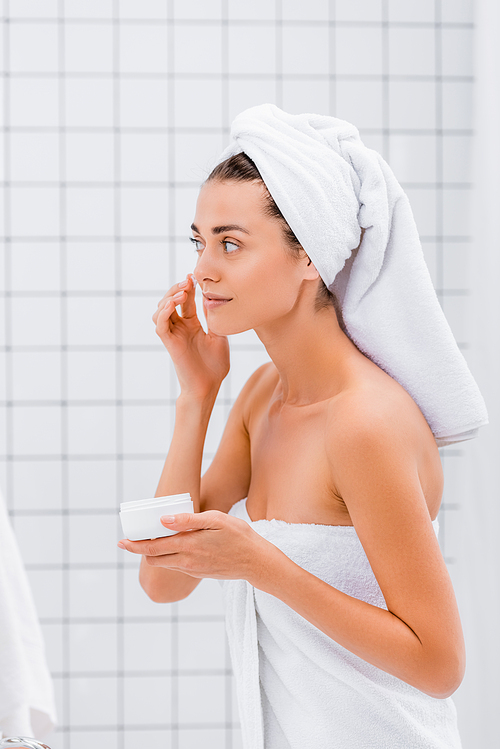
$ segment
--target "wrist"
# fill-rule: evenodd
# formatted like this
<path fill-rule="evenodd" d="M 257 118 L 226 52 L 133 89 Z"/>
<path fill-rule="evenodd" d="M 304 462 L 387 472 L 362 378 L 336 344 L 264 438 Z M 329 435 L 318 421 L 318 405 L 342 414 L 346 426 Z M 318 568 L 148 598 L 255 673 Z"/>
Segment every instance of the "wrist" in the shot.
<path fill-rule="evenodd" d="M 207 408 L 211 410 L 216 400 L 219 388 L 217 388 L 202 394 L 197 394 L 182 392 L 179 395 L 176 400 L 176 408 L 178 409 L 198 411 L 205 411 Z"/>

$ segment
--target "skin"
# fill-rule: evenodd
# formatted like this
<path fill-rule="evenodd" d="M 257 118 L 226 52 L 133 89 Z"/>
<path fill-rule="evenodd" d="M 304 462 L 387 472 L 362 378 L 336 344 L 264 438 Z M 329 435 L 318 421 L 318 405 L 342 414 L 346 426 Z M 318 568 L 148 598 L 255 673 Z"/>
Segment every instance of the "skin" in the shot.
<path fill-rule="evenodd" d="M 257 183 L 206 183 L 200 192 L 193 226 L 199 254 L 194 276 L 205 295 L 216 294 L 230 301 L 203 304 L 209 332 L 204 334 L 196 314 L 193 276 L 166 292 L 153 317 L 157 332 L 173 360 L 182 390 L 177 402 L 174 435 L 155 496 L 191 491 L 196 513 L 163 518 L 164 525 L 180 532 L 167 538 L 136 542 L 124 539 L 119 546 L 142 556 L 140 582 L 152 600 L 167 602 L 185 598 L 204 577 L 247 580 L 256 587 L 277 597 L 337 642 L 370 663 L 434 697 L 443 699 L 455 691 L 463 678 L 465 658 L 463 637 L 453 588 L 431 523 L 440 508 L 443 480 L 439 455 L 432 433 L 416 404 L 401 386 L 358 351 L 340 328 L 333 308 L 314 311 L 319 275 L 306 255 L 297 261 L 285 248 L 280 222 L 264 216 L 262 187 Z M 227 514 L 233 504 L 245 496 L 251 520 L 277 518 L 293 523 L 354 525 L 389 608 L 381 609 L 342 593 L 295 564 L 244 521 Z M 207 426 L 220 384 L 229 370 L 228 335 L 254 328 L 273 361 L 253 373 L 233 406 L 215 460 L 201 479 L 201 458 Z M 232 230 L 214 233 L 215 226 L 239 225 L 248 231 Z"/>

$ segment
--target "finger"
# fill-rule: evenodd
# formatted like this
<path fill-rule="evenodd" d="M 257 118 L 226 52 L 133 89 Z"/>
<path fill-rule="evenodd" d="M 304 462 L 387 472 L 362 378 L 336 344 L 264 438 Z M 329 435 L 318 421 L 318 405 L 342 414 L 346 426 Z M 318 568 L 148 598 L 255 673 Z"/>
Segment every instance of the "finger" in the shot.
<path fill-rule="evenodd" d="M 180 531 L 222 528 L 226 514 L 215 510 L 210 510 L 205 512 L 193 513 L 181 513 L 171 516 L 166 515 L 161 517 L 160 520 L 165 527 Z"/>
<path fill-rule="evenodd" d="M 195 284 L 190 276 L 188 280 L 188 285 L 186 289 L 186 298 L 181 307 L 182 311 L 182 317 L 185 319 L 190 319 L 197 318 L 197 312 L 195 298 Z"/>
<path fill-rule="evenodd" d="M 132 541 L 129 539 L 122 539 L 118 544 L 119 547 L 132 553 L 144 556 L 152 557 L 177 554 L 179 550 L 179 542 L 174 541 L 174 535 L 166 538 L 162 537 L 150 540 Z"/>

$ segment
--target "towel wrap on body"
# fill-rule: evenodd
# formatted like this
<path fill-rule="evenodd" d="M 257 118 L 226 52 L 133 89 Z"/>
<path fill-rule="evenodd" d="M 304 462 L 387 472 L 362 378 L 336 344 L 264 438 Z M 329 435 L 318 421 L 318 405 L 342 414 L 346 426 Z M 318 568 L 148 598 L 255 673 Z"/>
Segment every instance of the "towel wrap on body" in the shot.
<path fill-rule="evenodd" d="M 218 160 L 217 164 L 242 151 L 254 162 L 275 202 L 328 288 L 335 293 L 340 304 L 347 333 L 360 350 L 402 385 L 421 409 L 440 447 L 475 437 L 479 427 L 488 422 L 484 401 L 452 334 L 433 287 L 408 198 L 391 169 L 379 153 L 364 146 L 356 126 L 335 117 L 307 113 L 295 115 L 287 113 L 271 103 L 246 109 L 234 119 L 231 129 L 231 141 Z"/>
<path fill-rule="evenodd" d="M 245 580 L 220 580 L 224 593 L 227 631 L 237 690 L 244 749 L 461 749 L 455 707 L 451 698 L 437 700 L 366 662 L 338 644 L 277 598 L 253 587 Z M 297 564 L 341 591 L 381 608 L 387 608 L 381 591 L 353 526 L 335 526 L 312 524 L 292 524 L 279 520 L 263 520 L 251 521 L 246 510 L 246 500 L 239 500 L 228 513 L 247 521 L 255 531 L 275 545 Z M 439 525 L 434 521 L 436 534 Z"/>

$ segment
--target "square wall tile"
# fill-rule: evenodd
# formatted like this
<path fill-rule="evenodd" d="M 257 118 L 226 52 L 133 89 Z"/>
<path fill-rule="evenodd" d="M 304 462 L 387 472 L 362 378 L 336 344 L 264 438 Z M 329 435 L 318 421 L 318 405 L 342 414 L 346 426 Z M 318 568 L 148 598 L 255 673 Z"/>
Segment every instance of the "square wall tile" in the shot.
<path fill-rule="evenodd" d="M 199 19 L 206 19 L 217 20 L 221 18 L 221 5 L 220 0 L 174 0 L 174 18 L 179 19 L 188 19 L 192 20 Z"/>
<path fill-rule="evenodd" d="M 194 182 L 198 184 L 207 177 L 226 144 L 221 133 L 208 133 L 201 135 L 197 133 L 176 133 L 175 138 L 175 180 L 183 182 Z"/>
<path fill-rule="evenodd" d="M 472 193 L 472 189 L 445 189 L 443 192 L 443 232 L 445 235 L 467 237 L 471 234 Z"/>
<path fill-rule="evenodd" d="M 156 724 L 170 723 L 171 707 L 171 679 L 165 676 L 129 677 L 124 678 L 124 722 L 126 726 L 150 724 L 152 727 Z"/>
<path fill-rule="evenodd" d="M 253 0 L 250 5 L 246 0 L 231 0 L 227 8 L 228 16 L 229 20 L 275 20 L 275 4 L 271 3 L 267 0 Z"/>
<path fill-rule="evenodd" d="M 335 5 L 335 20 L 340 21 L 378 21 L 382 20 L 382 0 L 336 0 Z"/>
<path fill-rule="evenodd" d="M 153 128 L 165 127 L 169 126 L 168 113 L 169 84 L 167 80 L 127 79 L 121 78 L 120 83 L 120 127 Z"/>
<path fill-rule="evenodd" d="M 24 563 L 30 565 L 62 564 L 63 560 L 63 548 L 62 544 L 63 526 L 63 520 L 61 516 L 17 516 L 12 519 L 15 533 Z"/>
<path fill-rule="evenodd" d="M 272 26 L 248 23 L 231 26 L 228 35 L 227 60 L 229 74 L 274 74 L 276 66 L 276 29 Z M 289 30 L 283 29 L 284 34 Z"/>
<path fill-rule="evenodd" d="M 406 190 L 417 226 L 418 231 L 420 236 L 433 236 L 437 234 L 436 197 L 436 191 L 432 189 L 407 188 Z"/>
<path fill-rule="evenodd" d="M 211 73 L 220 75 L 222 68 L 222 38 L 220 25 L 194 24 L 187 26 L 179 25 L 175 27 L 174 43 L 175 55 L 175 73 L 184 73 L 199 74 Z M 193 102 L 193 106 L 196 112 L 196 102 Z"/>
<path fill-rule="evenodd" d="M 62 447 L 61 432 L 61 410 L 59 406 L 26 406 L 18 405 L 13 411 L 12 419 L 13 423 L 13 442 L 12 446 L 13 452 L 22 455 L 59 455 Z"/>
<path fill-rule="evenodd" d="M 282 71 L 284 75 L 297 74 L 328 74 L 328 59 L 329 49 L 328 45 L 329 31 L 326 26 L 315 27 L 305 26 L 284 26 L 282 34 Z M 275 72 L 273 67 L 270 72 Z"/>
<path fill-rule="evenodd" d="M 140 5 L 137 4 L 137 0 L 120 0 L 118 11 L 119 11 L 120 18 L 127 19 L 140 18 L 141 20 L 150 19 L 165 19 L 167 15 L 167 6 L 163 0 L 141 0 Z"/>
<path fill-rule="evenodd" d="M 343 75 L 382 75 L 382 33 L 381 28 L 373 27 L 361 27 L 357 28 L 345 27 L 337 31 L 335 43 L 335 73 Z M 364 54 L 358 53 L 361 48 Z M 326 65 L 324 72 L 328 72 Z"/>
<path fill-rule="evenodd" d="M 151 747 L 170 747 L 173 741 L 171 731 L 167 729 L 161 730 L 151 730 L 148 726 L 146 734 L 145 727 L 141 727 L 134 730 L 127 730 L 124 734 L 124 749 L 144 749 L 145 740 Z M 179 733 L 175 731 L 176 737 Z"/>
<path fill-rule="evenodd" d="M 117 722 L 117 681 L 115 677 L 107 676 L 99 678 L 90 677 L 72 678 L 68 680 L 70 712 L 69 717 L 70 723 L 78 726 L 91 725 L 95 726 L 104 725 L 114 726 Z"/>
<path fill-rule="evenodd" d="M 146 297 L 122 297 L 121 303 L 122 307 L 121 318 L 122 327 L 121 338 L 124 345 L 156 346 L 158 350 L 163 350 L 163 345 L 160 340 L 155 331 L 155 326 L 152 320 L 152 316 L 157 309 L 157 300 L 156 296 L 149 295 Z"/>
<path fill-rule="evenodd" d="M 113 729 L 105 731 L 92 731 L 84 730 L 80 731 L 76 730 L 71 731 L 70 735 L 71 745 L 72 749 L 86 749 L 90 746 L 94 749 L 117 749 L 118 743 L 118 733 Z"/>
<path fill-rule="evenodd" d="M 285 0 L 281 4 L 282 20 L 309 21 L 321 21 L 329 19 L 329 4 L 328 0 L 311 0 L 305 3 L 300 0 Z"/>
<path fill-rule="evenodd" d="M 224 621 L 218 622 L 180 622 L 178 629 L 178 647 L 179 669 L 184 670 L 216 670 L 225 668 L 225 654 L 226 638 Z"/>
<path fill-rule="evenodd" d="M 117 668 L 117 623 L 76 623 L 72 622 L 69 627 L 69 646 L 71 671 L 81 672 L 114 672 Z"/>
<path fill-rule="evenodd" d="M 114 194 L 112 188 L 92 187 L 83 188 L 79 187 L 66 187 L 67 200 L 66 205 L 66 234 L 80 238 L 90 236 L 111 236 L 115 233 L 114 212 Z"/>
<path fill-rule="evenodd" d="M 150 622 L 136 623 L 127 622 L 123 625 L 124 649 L 124 668 L 126 672 L 135 671 L 141 672 L 148 671 L 164 671 L 172 668 L 172 656 L 171 627 L 169 623 Z"/>
<path fill-rule="evenodd" d="M 311 112 L 325 114 L 329 113 L 330 89 L 330 85 L 328 80 L 283 80 L 283 109 L 293 114 L 300 114 L 306 112 Z"/>
<path fill-rule="evenodd" d="M 166 454 L 169 448 L 172 432 L 173 406 L 150 406 L 145 405 L 141 406 L 122 406 L 123 422 L 123 449 L 125 453 L 132 454 L 157 453 Z"/>
<path fill-rule="evenodd" d="M 202 723 L 206 725 L 223 723 L 225 719 L 225 676 L 205 675 L 194 676 L 180 675 L 178 679 L 178 708 L 179 722 L 193 724 Z"/>
<path fill-rule="evenodd" d="M 435 82 L 419 81 L 389 81 L 389 108 L 390 126 L 394 128 L 411 129 L 432 129 L 436 127 L 435 103 Z"/>
<path fill-rule="evenodd" d="M 443 22 L 454 23 L 472 23 L 474 19 L 474 0 L 442 0 L 441 5 L 441 19 Z"/>
<path fill-rule="evenodd" d="M 31 17 L 40 18 L 54 18 L 58 16 L 58 4 L 57 0 L 45 0 L 42 5 L 38 0 L 10 0 L 9 5 L 9 18 L 27 18 Z"/>
<path fill-rule="evenodd" d="M 381 128 L 383 123 L 382 106 L 382 83 L 378 81 L 345 81 L 339 80 L 336 86 L 336 109 L 334 116 L 344 119 L 354 124 L 358 129 L 369 128 Z"/>
<path fill-rule="evenodd" d="M 58 79 L 26 78 L 12 78 L 10 82 L 10 125 L 16 127 L 20 126 L 29 127 L 56 127 L 59 123 L 59 102 Z"/>
<path fill-rule="evenodd" d="M 44 237 L 58 235 L 60 231 L 59 198 L 59 189 L 52 187 L 43 186 L 38 187 L 10 187 L 11 205 L 11 236 L 27 237 L 40 236 Z"/>
<path fill-rule="evenodd" d="M 61 353 L 57 351 L 45 352 L 15 352 L 11 353 L 12 369 L 12 397 L 16 400 L 59 400 L 61 396 Z"/>
<path fill-rule="evenodd" d="M 113 80 L 105 78 L 94 78 L 67 78 L 65 82 L 65 115 L 66 125 L 72 127 L 113 127 Z"/>
<path fill-rule="evenodd" d="M 105 564 L 114 563 L 118 556 L 117 552 L 121 551 L 117 546 L 118 539 L 117 528 L 117 516 L 111 515 L 81 515 L 69 517 L 69 561 L 73 564 Z"/>
<path fill-rule="evenodd" d="M 65 250 L 66 258 L 66 288 L 70 291 L 114 291 L 116 286 L 115 275 L 115 248 L 113 243 L 100 241 L 73 241 L 68 243 Z"/>
<path fill-rule="evenodd" d="M 72 23 L 65 24 L 65 72 L 92 73 L 113 73 L 113 26 L 109 24 L 101 24 L 80 22 L 78 24 Z"/>
<path fill-rule="evenodd" d="M 444 278 L 446 288 L 469 289 L 471 280 L 470 278 L 472 259 L 472 247 L 470 242 L 445 242 L 443 246 L 444 266 Z"/>
<path fill-rule="evenodd" d="M 466 183 L 471 181 L 472 175 L 471 153 L 472 149 L 472 136 L 450 135 L 444 137 L 442 142 L 443 150 L 443 182 L 457 182 Z"/>
<path fill-rule="evenodd" d="M 154 292 L 156 289 L 156 304 L 153 304 L 153 297 L 151 296 L 152 309 L 151 318 L 156 309 L 156 305 L 171 286 L 172 282 L 169 274 L 171 261 L 169 249 L 166 242 L 157 242 L 148 244 L 131 242 L 126 241 L 121 247 L 121 287 L 123 291 L 130 290 L 136 291 L 140 290 Z"/>
<path fill-rule="evenodd" d="M 16 509 L 45 510 L 59 510 L 62 506 L 62 463 L 58 460 L 48 460 L 41 458 L 40 460 L 26 461 L 14 461 L 12 466 L 13 476 L 13 505 Z"/>
<path fill-rule="evenodd" d="M 67 499 L 68 505 L 71 509 L 82 508 L 118 508 L 116 483 L 117 475 L 117 465 L 115 461 L 109 460 L 68 460 L 68 485 L 69 491 Z"/>
<path fill-rule="evenodd" d="M 138 458 L 134 459 L 130 458 L 126 459 L 123 463 L 123 488 L 122 493 L 119 498 L 119 502 L 153 497 L 156 491 L 162 471 L 166 456 L 152 458 L 146 454 L 142 459 Z"/>
<path fill-rule="evenodd" d="M 170 176 L 169 167 L 169 139 L 167 134 L 147 133 L 122 133 L 119 139 L 121 165 L 120 170 L 120 176 L 123 181 L 145 181 L 149 182 L 162 181 L 168 181 Z"/>
<path fill-rule="evenodd" d="M 114 162 L 114 136 L 110 133 L 95 133 L 91 132 L 79 133 L 67 132 L 64 139 L 65 149 L 65 172 L 66 180 L 70 182 L 74 181 L 81 182 L 111 182 L 115 179 Z"/>
<path fill-rule="evenodd" d="M 59 168 L 59 140 L 57 133 L 20 133 L 12 132 L 10 136 L 10 176 L 12 181 L 56 181 L 60 179 Z"/>
<path fill-rule="evenodd" d="M 389 29 L 389 74 L 394 75 L 435 75 L 435 31 L 431 28 L 406 28 L 394 27 Z"/>
<path fill-rule="evenodd" d="M 399 181 L 413 183 L 418 182 L 428 183 L 436 181 L 436 136 L 424 134 L 414 135 L 390 134 L 390 165 Z"/>
<path fill-rule="evenodd" d="M 84 405 L 80 406 L 67 406 L 67 451 L 73 455 L 78 454 L 114 454 L 116 450 L 116 408 L 112 406 L 93 406 Z"/>
<path fill-rule="evenodd" d="M 111 18 L 113 14 L 113 0 L 64 0 L 64 14 L 66 18 L 90 18 L 94 19 L 101 18 Z"/>
<path fill-rule="evenodd" d="M 67 397 L 71 400 L 92 400 L 115 399 L 117 395 L 116 384 L 116 353 L 103 351 L 74 351 L 66 353 L 67 378 Z"/>
<path fill-rule="evenodd" d="M 250 79 L 236 80 L 229 80 L 228 85 L 228 122 L 232 121 L 236 115 L 248 108 L 254 106 L 267 102 L 277 104 L 276 91 L 276 81 L 274 78 L 267 80 L 254 80 Z M 223 135 L 223 146 L 225 146 L 229 140 L 228 136 Z"/>
<path fill-rule="evenodd" d="M 443 28 L 441 32 L 442 34 L 442 75 L 469 76 L 473 76 L 473 36 L 474 32 L 472 28 Z"/>
<path fill-rule="evenodd" d="M 58 244 L 49 242 L 16 242 L 13 246 L 10 254 L 11 262 L 11 291 L 60 291 L 61 283 L 60 275 L 61 257 L 61 251 Z"/>
<path fill-rule="evenodd" d="M 169 189 L 162 187 L 123 187 L 120 191 L 121 214 L 120 221 L 120 234 L 130 237 L 145 236 L 167 236 L 169 232 Z"/>
<path fill-rule="evenodd" d="M 170 378 L 174 376 L 173 367 L 167 352 L 160 350 L 156 351 L 130 352 L 123 352 L 121 361 L 122 393 L 124 399 L 165 399 L 170 397 Z"/>
<path fill-rule="evenodd" d="M 222 747 L 226 746 L 227 734 L 226 729 L 218 728 L 212 729 L 203 727 L 199 729 L 181 729 L 179 732 L 178 745 L 179 749 L 199 749 L 200 745 L 207 747 Z M 232 747 L 235 745 L 231 743 L 230 746 Z"/>
<path fill-rule="evenodd" d="M 35 603 L 37 612 L 39 618 L 58 618 L 63 616 L 63 574 L 61 570 L 53 570 L 34 569 L 26 571 Z"/>
<path fill-rule="evenodd" d="M 67 340 L 70 346 L 81 345 L 115 345 L 115 327 L 116 299 L 111 297 L 88 296 L 83 297 L 68 297 L 66 301 L 67 327 Z"/>
<path fill-rule="evenodd" d="M 70 571 L 69 602 L 69 615 L 73 618 L 90 618 L 117 617 L 117 610 L 118 578 L 116 570 L 103 569 L 99 570 L 93 569 L 75 569 Z M 111 644 L 111 650 L 116 651 L 116 634 L 114 632 L 115 642 Z M 74 671 L 76 667 L 72 660 L 71 666 Z M 98 666 L 97 671 L 101 670 Z"/>
<path fill-rule="evenodd" d="M 472 129 L 473 105 L 473 86 L 472 82 L 465 82 L 443 81 L 441 85 L 442 87 L 442 120 L 443 128 L 452 130 L 461 129 Z"/>
<path fill-rule="evenodd" d="M 175 127 L 219 128 L 228 126 L 223 112 L 222 99 L 222 80 L 208 80 L 204 79 L 186 80 L 174 80 L 175 98 Z"/>
<path fill-rule="evenodd" d="M 389 0 L 388 7 L 388 16 L 390 22 L 435 22 L 435 0 Z"/>
<path fill-rule="evenodd" d="M 169 37 L 167 25 L 134 25 L 120 25 L 120 40 L 119 44 L 120 58 L 120 73 L 168 73 L 168 43 Z M 175 29 L 176 36 L 179 29 Z M 140 13 L 142 17 L 142 7 Z"/>

